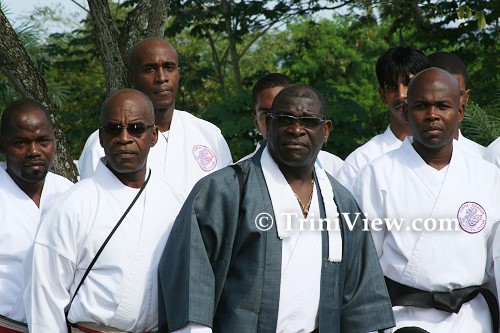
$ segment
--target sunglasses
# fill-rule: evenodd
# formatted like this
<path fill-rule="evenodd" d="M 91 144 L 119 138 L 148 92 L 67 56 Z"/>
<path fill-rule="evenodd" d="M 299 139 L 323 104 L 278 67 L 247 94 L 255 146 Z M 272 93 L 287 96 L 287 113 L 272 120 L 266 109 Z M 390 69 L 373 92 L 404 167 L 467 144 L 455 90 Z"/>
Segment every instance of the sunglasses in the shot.
<path fill-rule="evenodd" d="M 289 115 L 285 115 L 269 113 L 268 116 L 270 116 L 278 127 L 288 127 L 293 125 L 297 122 L 304 128 L 312 129 L 316 128 L 325 122 L 325 119 L 321 117 L 307 116 L 301 117 L 297 117 Z"/>
<path fill-rule="evenodd" d="M 147 129 L 156 126 L 154 125 L 147 125 L 141 122 L 134 122 L 136 123 L 131 123 L 127 125 L 124 125 L 116 123 L 109 123 L 101 127 L 105 133 L 114 136 L 118 136 L 124 128 L 130 135 L 138 137 L 142 135 Z"/>

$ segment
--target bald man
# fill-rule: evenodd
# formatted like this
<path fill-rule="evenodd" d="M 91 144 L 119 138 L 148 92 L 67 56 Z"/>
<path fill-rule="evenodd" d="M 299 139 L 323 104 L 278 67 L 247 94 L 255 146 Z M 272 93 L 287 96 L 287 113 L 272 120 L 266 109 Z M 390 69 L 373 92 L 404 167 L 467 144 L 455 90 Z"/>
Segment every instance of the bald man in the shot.
<path fill-rule="evenodd" d="M 468 71 L 463 61 L 454 53 L 441 51 L 428 55 L 428 59 L 433 67 L 437 67 L 446 70 L 454 76 L 458 82 L 460 94 L 460 100 L 466 107 L 470 96 L 470 90 L 468 86 Z M 461 123 L 460 121 L 455 132 L 454 137 L 461 145 L 464 151 L 466 151 L 476 156 L 483 158 L 486 148 L 483 146 L 465 137 L 461 132 L 459 127 Z"/>
<path fill-rule="evenodd" d="M 33 250 L 26 259 L 26 270 L 30 276 L 24 298 L 30 332 L 68 332 L 66 318 L 74 327 L 72 331 L 97 332 L 113 330 L 113 332 L 148 332 L 157 330 L 158 301 L 157 280 L 157 267 L 160 255 L 183 199 L 177 196 L 178 191 L 169 185 L 146 165 L 148 153 L 158 140 L 158 129 L 154 122 L 153 104 L 146 95 L 136 90 L 124 89 L 113 94 L 103 103 L 99 139 L 105 153 L 92 177 L 82 180 L 57 201 L 45 214 L 35 239 Z M 108 236 L 111 237 L 99 256 L 98 252 Z M 97 256 L 95 263 L 84 277 L 88 268 Z M 115 233 L 111 235 L 111 230 L 118 225 Z"/>
<path fill-rule="evenodd" d="M 167 181 L 180 189 L 187 195 L 198 180 L 208 174 L 232 163 L 232 159 L 229 148 L 218 127 L 187 112 L 175 109 L 175 101 L 179 86 L 180 70 L 177 51 L 171 44 L 160 38 L 151 37 L 138 42 L 128 52 L 128 63 L 129 79 L 134 88 L 146 94 L 153 102 L 155 114 L 155 122 L 159 130 L 158 141 L 151 151 L 148 160 L 148 165 L 154 170 L 164 175 Z M 97 131 L 89 137 L 80 157 L 79 164 L 80 178 L 86 178 L 93 174 L 99 159 L 105 154 L 99 143 Z"/>
<path fill-rule="evenodd" d="M 23 325 L 26 321 L 22 292 L 24 283 L 23 264 L 26 253 L 33 242 L 39 223 L 42 209 L 50 204 L 53 199 L 66 190 L 73 184 L 65 178 L 49 172 L 52 167 L 56 144 L 54 129 L 47 110 L 43 105 L 33 99 L 21 99 L 10 104 L 3 112 L 0 127 L 0 150 L 5 156 L 7 162 L 0 163 L 0 297 L 0 333 L 3 327 L 9 327 L 18 331 L 24 331 L 28 329 Z"/>
<path fill-rule="evenodd" d="M 456 127 L 464 115 L 464 104 L 460 102 L 460 94 L 457 80 L 449 73 L 439 68 L 430 68 L 419 73 L 410 82 L 408 90 L 408 105 L 405 111 L 413 136 L 406 138 L 401 147 L 369 163 L 354 181 L 352 191 L 362 210 L 372 222 L 381 219 L 397 219 L 401 224 L 400 228 L 383 223 L 371 225 L 372 235 L 391 298 L 396 321 L 396 329 L 407 327 L 419 327 L 427 331 L 444 333 L 495 332 L 498 326 L 497 317 L 493 327 L 491 312 L 497 311 L 495 298 L 487 291 L 479 287 L 488 281 L 492 271 L 489 243 L 494 225 L 500 220 L 500 172 L 490 163 L 463 151 L 453 138 Z M 449 299 L 452 290 L 457 302 Z M 484 297 L 491 301 L 490 311 Z"/>

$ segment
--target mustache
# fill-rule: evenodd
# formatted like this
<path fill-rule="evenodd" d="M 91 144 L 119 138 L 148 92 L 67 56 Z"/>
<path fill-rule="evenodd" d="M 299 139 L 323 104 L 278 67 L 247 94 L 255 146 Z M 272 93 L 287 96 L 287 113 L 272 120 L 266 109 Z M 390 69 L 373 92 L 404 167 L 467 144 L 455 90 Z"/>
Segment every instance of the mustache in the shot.
<path fill-rule="evenodd" d="M 37 158 L 30 160 L 24 163 L 24 166 L 30 167 L 31 166 L 47 166 L 47 164 L 44 160 Z"/>
<path fill-rule="evenodd" d="M 434 125 L 430 125 L 432 126 L 426 126 L 422 129 L 425 131 L 440 130 L 441 132 L 442 128 L 440 126 Z"/>
<path fill-rule="evenodd" d="M 294 145 L 307 146 L 304 142 L 295 140 L 290 140 L 292 141 L 287 141 L 282 144 L 284 145 Z"/>

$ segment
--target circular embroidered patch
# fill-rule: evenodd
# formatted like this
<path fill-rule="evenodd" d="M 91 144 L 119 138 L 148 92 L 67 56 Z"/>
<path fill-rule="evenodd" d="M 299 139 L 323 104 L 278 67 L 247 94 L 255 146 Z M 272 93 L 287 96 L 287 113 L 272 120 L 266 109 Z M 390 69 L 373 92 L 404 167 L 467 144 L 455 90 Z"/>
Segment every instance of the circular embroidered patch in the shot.
<path fill-rule="evenodd" d="M 460 207 L 457 214 L 457 218 L 459 222 L 460 227 L 465 231 L 469 233 L 477 233 L 481 231 L 485 227 L 486 223 L 486 212 L 482 206 L 474 202 L 464 202 Z"/>
<path fill-rule="evenodd" d="M 205 146 L 201 145 L 195 145 L 192 150 L 193 154 L 194 157 L 201 169 L 207 172 L 212 170 L 216 167 L 217 163 L 217 159 L 215 154 L 212 150 Z"/>

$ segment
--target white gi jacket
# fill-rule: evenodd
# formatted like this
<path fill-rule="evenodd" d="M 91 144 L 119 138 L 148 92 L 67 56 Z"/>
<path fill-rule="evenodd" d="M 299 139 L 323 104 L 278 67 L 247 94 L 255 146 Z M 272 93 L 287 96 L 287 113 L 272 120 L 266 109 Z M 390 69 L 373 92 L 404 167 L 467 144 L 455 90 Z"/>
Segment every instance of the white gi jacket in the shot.
<path fill-rule="evenodd" d="M 464 136 L 463 135 L 459 129 L 458 143 L 460 144 L 463 151 L 474 155 L 483 158 L 484 155 L 487 148 L 469 139 Z"/>
<path fill-rule="evenodd" d="M 26 253 L 33 242 L 40 219 L 41 210 L 46 207 L 61 193 L 70 188 L 73 183 L 63 177 L 49 172 L 46 176 L 40 202 L 40 209 L 15 183 L 5 170 L 6 164 L 1 162 L 0 167 L 0 296 L 0 314 L 16 321 L 26 322 L 23 299 L 24 276 L 23 271 L 23 263 Z"/>
<path fill-rule="evenodd" d="M 487 147 L 484 155 L 484 159 L 495 164 L 500 168 L 500 137 L 495 140 Z"/>
<path fill-rule="evenodd" d="M 408 137 L 400 148 L 384 155 L 368 164 L 360 173 L 354 182 L 352 192 L 361 208 L 370 220 L 377 218 L 405 219 L 399 231 L 382 226 L 382 231 L 371 230 L 384 274 L 392 280 L 408 286 L 428 291 L 447 291 L 486 283 L 492 270 L 491 258 L 489 254 L 493 227 L 500 219 L 500 171 L 480 158 L 462 151 L 454 139 L 452 157 L 448 167 L 441 170 L 444 182 L 439 181 L 438 171 L 426 164 L 413 148 Z M 397 327 L 414 326 L 421 327 L 430 332 L 450 333 L 491 332 L 491 319 L 487 305 L 481 295 L 462 305 L 461 311 L 457 314 L 431 309 L 422 309 L 414 307 L 393 307 Z M 456 220 L 457 231 L 440 231 L 431 225 L 426 231 L 423 221 L 428 218 L 447 218 Z M 422 231 L 414 230 L 414 225 Z M 443 228 L 448 228 L 444 221 Z M 421 221 L 412 225 L 413 221 Z"/>
<path fill-rule="evenodd" d="M 401 146 L 402 142 L 394 134 L 389 125 L 384 133 L 377 135 L 348 155 L 338 173 L 337 180 L 347 188 L 351 187 L 354 180 L 357 175 L 367 163 L 380 156 Z"/>
<path fill-rule="evenodd" d="M 127 208 L 139 190 L 124 186 L 103 163 L 99 163 L 95 174 L 91 178 L 80 181 L 48 210 L 37 233 L 33 249 L 26 260 L 25 269 L 32 278 L 28 281 L 24 297 L 30 333 L 45 332 L 67 332 L 64 311 L 87 268 L 102 244 Z M 93 322 L 131 332 L 144 332 L 157 330 L 158 302 L 157 266 L 174 220 L 184 199 L 158 175 L 153 172 L 148 184 L 139 198 L 102 252 L 71 305 L 68 317 L 70 322 Z"/>
<path fill-rule="evenodd" d="M 148 158 L 148 165 L 154 170 L 165 177 L 168 183 L 182 189 L 187 196 L 196 182 L 207 174 L 222 168 L 232 163 L 232 157 L 228 146 L 219 128 L 211 123 L 196 117 L 185 111 L 175 110 L 173 114 L 170 130 L 164 133 L 159 133 L 158 142 L 150 151 Z M 104 155 L 104 151 L 99 142 L 98 131 L 95 131 L 88 139 L 78 162 L 81 179 L 88 178 L 93 174 L 99 160 Z"/>

